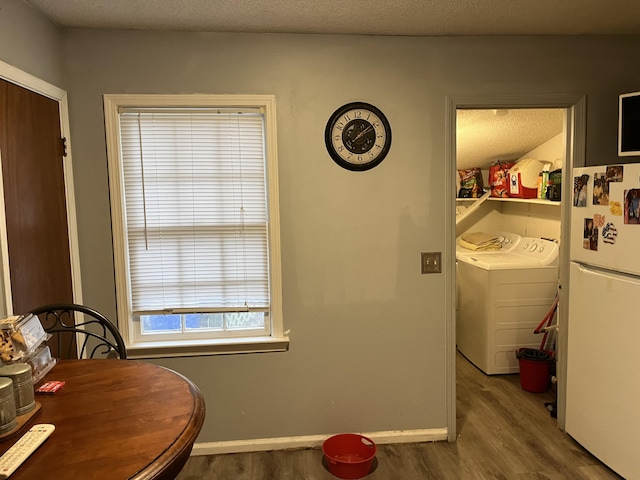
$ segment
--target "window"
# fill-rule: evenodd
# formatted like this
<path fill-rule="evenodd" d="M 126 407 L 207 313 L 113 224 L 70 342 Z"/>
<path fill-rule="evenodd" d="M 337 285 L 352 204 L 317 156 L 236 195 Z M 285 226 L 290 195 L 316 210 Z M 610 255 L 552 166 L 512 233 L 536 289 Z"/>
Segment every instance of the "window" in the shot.
<path fill-rule="evenodd" d="M 269 96 L 162 95 L 105 95 L 105 107 L 119 325 L 132 356 L 190 355 L 207 353 L 284 350 L 288 344 L 282 328 L 275 117 L 275 98 Z"/>

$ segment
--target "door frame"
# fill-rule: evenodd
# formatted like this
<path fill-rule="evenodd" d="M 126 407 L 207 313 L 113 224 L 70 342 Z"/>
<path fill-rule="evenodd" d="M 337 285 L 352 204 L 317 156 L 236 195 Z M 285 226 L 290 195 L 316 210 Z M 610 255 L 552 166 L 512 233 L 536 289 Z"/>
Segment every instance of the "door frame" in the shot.
<path fill-rule="evenodd" d="M 447 302 L 445 307 L 446 329 L 446 392 L 447 404 L 446 409 L 448 441 L 455 441 L 457 436 L 456 413 L 456 320 L 455 315 L 456 297 L 455 240 L 456 236 L 455 209 L 456 184 L 455 180 L 456 164 L 456 110 L 463 108 L 475 109 L 544 108 L 565 108 L 567 113 L 565 120 L 566 141 L 565 146 L 566 156 L 562 171 L 562 199 L 572 199 L 572 188 L 571 167 L 586 165 L 586 96 L 581 94 L 471 94 L 446 96 L 445 125 L 445 176 L 448 180 L 445 189 L 445 206 L 447 213 L 445 229 L 447 236 L 445 240 L 448 253 L 445 257 L 447 271 L 452 273 L 446 277 Z M 569 241 L 562 241 L 560 245 L 559 286 L 560 306 L 558 310 L 557 372 L 557 423 L 560 428 L 564 430 L 566 399 L 566 380 L 567 322 L 566 309 L 561 308 L 568 303 L 563 300 L 568 298 L 569 252 Z M 565 200 L 561 208 L 561 239 L 568 239 L 570 231 L 570 203 Z"/>
<path fill-rule="evenodd" d="M 0 78 L 14 84 L 58 102 L 59 106 L 61 135 L 66 139 L 66 155 L 63 159 L 63 165 L 68 231 L 73 298 L 75 303 L 82 303 L 82 294 L 79 249 L 75 203 L 75 194 L 73 178 L 67 92 L 49 83 L 0 60 Z M 12 292 L 8 265 L 9 259 L 6 224 L 6 214 L 4 202 L 4 193 L 2 188 L 1 169 L 0 170 L 0 303 L 0 314 L 4 317 L 13 315 Z"/>

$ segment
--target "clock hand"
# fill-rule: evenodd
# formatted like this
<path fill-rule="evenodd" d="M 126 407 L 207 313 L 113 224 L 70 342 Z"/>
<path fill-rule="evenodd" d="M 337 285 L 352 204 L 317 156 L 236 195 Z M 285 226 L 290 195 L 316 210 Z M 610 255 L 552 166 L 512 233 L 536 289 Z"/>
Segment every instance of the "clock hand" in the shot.
<path fill-rule="evenodd" d="M 360 138 L 366 134 L 367 132 L 373 128 L 370 124 L 366 129 L 360 132 L 353 140 L 354 141 L 358 140 Z"/>

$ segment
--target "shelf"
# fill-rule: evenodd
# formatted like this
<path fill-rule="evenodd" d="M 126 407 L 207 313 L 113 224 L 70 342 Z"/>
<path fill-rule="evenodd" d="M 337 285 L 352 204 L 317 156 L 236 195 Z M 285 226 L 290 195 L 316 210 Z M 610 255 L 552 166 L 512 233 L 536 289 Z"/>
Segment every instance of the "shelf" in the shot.
<path fill-rule="evenodd" d="M 549 206 L 560 206 L 562 202 L 534 198 L 528 199 L 513 198 L 493 197 L 492 198 L 488 192 L 479 198 L 456 198 L 456 202 L 471 203 L 464 212 L 456 215 L 456 225 L 458 224 L 468 217 L 474 212 L 487 200 L 492 201 L 512 203 L 518 203 L 533 204 Z"/>
<path fill-rule="evenodd" d="M 507 202 L 520 203 L 536 204 L 543 205 L 551 205 L 558 206 L 562 203 L 559 201 L 554 201 L 542 199 L 534 198 L 527 199 L 513 198 L 489 197 L 488 200 L 491 201 Z"/>
<path fill-rule="evenodd" d="M 483 201 L 487 199 L 486 198 L 490 196 L 490 190 L 484 190 L 481 196 L 480 197 L 470 198 L 466 198 L 456 197 L 456 201 L 459 202 L 467 203 L 471 203 L 484 199 Z"/>
<path fill-rule="evenodd" d="M 456 216 L 456 225 L 469 216 L 478 209 L 480 205 L 490 198 L 489 193 L 485 192 L 483 196 L 479 198 L 465 199 L 456 199 L 459 200 L 470 200 L 474 202 L 462 213 Z"/>
<path fill-rule="evenodd" d="M 503 202 L 524 203 L 546 205 L 559 205 L 562 203 L 559 201 L 553 201 L 544 199 L 532 198 L 527 199 L 508 197 L 494 197 L 490 196 L 490 192 L 486 191 L 481 197 L 475 198 L 460 198 L 456 197 L 456 202 L 465 203 L 473 203 L 482 200 L 482 204 L 485 200 Z"/>
<path fill-rule="evenodd" d="M 476 198 L 456 198 L 456 202 L 471 203 L 479 200 L 484 197 L 480 197 Z"/>

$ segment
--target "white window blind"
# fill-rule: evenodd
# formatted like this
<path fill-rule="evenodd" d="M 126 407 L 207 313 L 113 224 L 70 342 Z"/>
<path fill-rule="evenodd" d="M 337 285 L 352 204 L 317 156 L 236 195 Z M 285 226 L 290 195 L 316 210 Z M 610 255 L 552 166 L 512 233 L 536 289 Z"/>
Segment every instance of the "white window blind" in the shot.
<path fill-rule="evenodd" d="M 121 142 L 132 314 L 138 315 L 164 311 L 188 312 L 269 311 L 268 214 L 265 176 L 264 117 L 259 111 L 192 110 L 124 109 L 119 113 Z"/>

